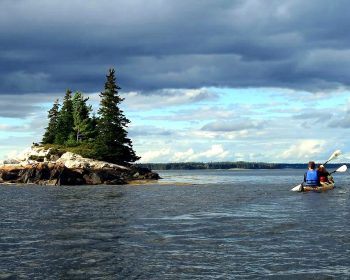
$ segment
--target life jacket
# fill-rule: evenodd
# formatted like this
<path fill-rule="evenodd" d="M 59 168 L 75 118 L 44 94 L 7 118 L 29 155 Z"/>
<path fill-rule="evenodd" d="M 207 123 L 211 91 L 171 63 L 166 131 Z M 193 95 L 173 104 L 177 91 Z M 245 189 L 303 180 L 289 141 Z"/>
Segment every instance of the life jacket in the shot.
<path fill-rule="evenodd" d="M 321 172 L 319 171 L 320 182 L 327 182 L 329 181 L 328 177 L 330 174 L 326 171 L 321 171 Z"/>
<path fill-rule="evenodd" d="M 321 175 L 320 178 L 320 182 L 328 182 L 328 180 L 327 176 L 323 175 Z"/>
<path fill-rule="evenodd" d="M 318 171 L 314 170 L 308 170 L 306 174 L 305 183 L 305 185 L 310 186 L 318 186 L 320 181 L 320 180 L 319 176 Z"/>

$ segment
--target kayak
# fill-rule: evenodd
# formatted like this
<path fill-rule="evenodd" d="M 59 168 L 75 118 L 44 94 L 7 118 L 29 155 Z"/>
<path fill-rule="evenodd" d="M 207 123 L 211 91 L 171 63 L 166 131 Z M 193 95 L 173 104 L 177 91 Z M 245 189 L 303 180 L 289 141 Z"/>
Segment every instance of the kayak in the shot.
<path fill-rule="evenodd" d="M 299 192 L 311 192 L 309 191 L 318 192 L 323 192 L 329 190 L 331 190 L 335 188 L 335 186 L 334 182 L 321 182 L 321 185 L 319 186 L 314 186 L 316 187 L 310 186 L 304 186 L 301 188 L 300 188 Z"/>
<path fill-rule="evenodd" d="M 321 182 L 319 186 L 311 187 L 313 186 L 304 186 L 303 188 L 302 184 L 300 184 L 292 188 L 291 191 L 298 192 L 323 192 L 329 190 L 336 188 L 335 187 L 333 176 L 330 175 L 336 172 L 344 172 L 347 170 L 347 166 L 345 165 L 343 165 L 337 169 L 336 170 L 331 172 L 328 177 L 328 182 Z"/>

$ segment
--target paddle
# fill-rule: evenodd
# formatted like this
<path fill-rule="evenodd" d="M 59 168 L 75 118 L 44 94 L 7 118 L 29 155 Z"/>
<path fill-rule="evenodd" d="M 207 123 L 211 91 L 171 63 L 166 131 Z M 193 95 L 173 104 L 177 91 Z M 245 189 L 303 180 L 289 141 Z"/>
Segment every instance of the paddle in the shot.
<path fill-rule="evenodd" d="M 302 184 L 300 184 L 296 186 L 291 189 L 291 191 L 300 192 L 302 187 Z"/>
<path fill-rule="evenodd" d="M 340 155 L 341 155 L 341 151 L 339 150 L 337 150 L 332 153 L 332 154 L 328 159 L 323 165 L 325 165 L 330 161 L 336 158 Z M 297 192 L 301 191 L 302 187 L 302 184 L 300 184 L 296 186 L 291 189 L 291 191 L 299 191 Z M 344 172 L 344 171 L 336 171 L 339 169 L 344 166 L 342 166 L 335 171 L 333 172 Z M 346 171 L 347 168 L 345 164 L 345 171 Z"/>
<path fill-rule="evenodd" d="M 341 151 L 340 150 L 336 150 L 323 165 L 325 165 L 330 161 L 336 158 L 340 155 L 341 155 Z"/>
<path fill-rule="evenodd" d="M 345 165 L 340 166 L 338 169 L 337 169 L 329 173 L 332 174 L 336 172 L 345 172 L 347 170 L 347 166 Z"/>

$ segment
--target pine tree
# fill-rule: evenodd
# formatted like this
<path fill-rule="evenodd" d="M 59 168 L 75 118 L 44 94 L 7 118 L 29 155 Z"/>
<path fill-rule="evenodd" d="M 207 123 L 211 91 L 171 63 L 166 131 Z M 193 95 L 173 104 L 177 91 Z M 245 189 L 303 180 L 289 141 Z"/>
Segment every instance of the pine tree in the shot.
<path fill-rule="evenodd" d="M 97 127 L 98 118 L 94 115 L 90 118 L 85 131 L 84 134 L 84 139 L 85 139 L 90 142 L 92 142 L 96 140 L 98 134 Z"/>
<path fill-rule="evenodd" d="M 84 138 L 88 137 L 91 132 L 90 130 L 92 129 L 91 124 L 92 121 L 89 115 L 92 110 L 91 105 L 87 105 L 86 102 L 87 102 L 89 98 L 84 98 L 82 94 L 80 92 L 76 92 L 73 97 L 72 101 L 73 113 L 74 124 L 74 128 L 76 139 L 77 142 L 81 140 L 84 136 Z"/>
<path fill-rule="evenodd" d="M 72 92 L 68 89 L 64 97 L 63 104 L 58 116 L 57 126 L 57 130 L 55 138 L 55 144 L 64 144 L 68 139 L 73 138 L 74 140 L 74 131 L 73 129 L 74 125 L 73 110 L 72 95 L 71 97 Z"/>
<path fill-rule="evenodd" d="M 48 127 L 46 127 L 45 133 L 44 133 L 42 141 L 43 144 L 50 144 L 54 143 L 55 139 L 55 135 L 57 130 L 57 127 L 59 112 L 60 103 L 59 105 L 59 99 L 56 99 L 54 105 L 53 103 L 53 107 L 48 111 L 48 118 L 49 120 Z"/>
<path fill-rule="evenodd" d="M 128 138 L 126 129 L 130 121 L 124 116 L 123 112 L 119 107 L 119 105 L 124 99 L 119 96 L 118 92 L 121 88 L 116 84 L 115 71 L 114 69 L 110 69 L 108 75 L 106 76 L 105 89 L 100 95 L 101 99 L 100 103 L 100 107 L 98 111 L 99 116 L 97 126 L 98 135 L 96 141 L 96 157 L 106 161 L 123 164 L 137 161 L 140 157 L 137 156 L 132 146 L 132 141 Z"/>

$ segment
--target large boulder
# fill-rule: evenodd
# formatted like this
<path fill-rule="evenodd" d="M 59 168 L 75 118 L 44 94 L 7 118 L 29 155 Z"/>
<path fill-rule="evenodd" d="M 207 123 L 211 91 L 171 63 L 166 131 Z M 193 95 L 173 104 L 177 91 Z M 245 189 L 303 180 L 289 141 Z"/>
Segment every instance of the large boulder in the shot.
<path fill-rule="evenodd" d="M 51 152 L 51 149 L 46 149 L 43 147 L 33 146 L 23 151 L 14 157 L 13 160 L 15 160 L 19 162 L 26 162 L 31 160 L 34 161 L 38 160 L 44 161 L 48 160 L 48 158 Z"/>
<path fill-rule="evenodd" d="M 107 169 L 105 168 L 118 169 L 129 170 L 129 168 L 124 166 L 119 165 L 106 162 L 82 157 L 82 156 L 70 152 L 66 152 L 55 162 L 59 163 L 63 163 L 66 167 L 71 168 L 80 168 L 101 169 Z"/>
<path fill-rule="evenodd" d="M 160 178 L 159 175 L 146 168 L 134 166 L 127 167 L 102 161 L 85 158 L 79 155 L 68 152 L 62 155 L 56 162 L 37 162 L 24 157 L 20 159 L 26 159 L 20 162 L 17 161 L 12 164 L 4 164 L 0 166 L 0 183 L 6 182 L 13 183 L 22 183 L 26 184 L 30 183 L 48 185 L 82 185 L 86 184 L 90 185 L 109 184 L 117 185 L 124 184 L 139 180 L 156 180 Z M 41 150 L 40 155 L 44 154 L 48 155 L 50 154 Z"/>

